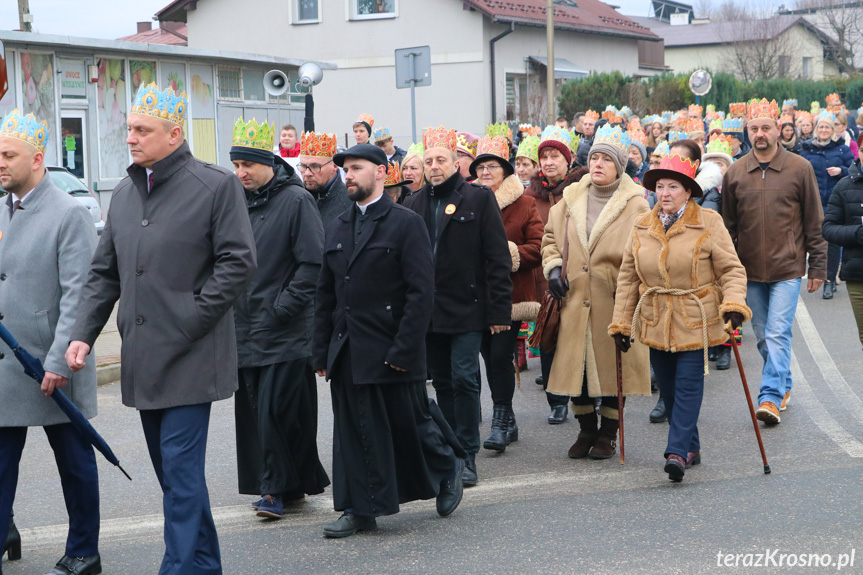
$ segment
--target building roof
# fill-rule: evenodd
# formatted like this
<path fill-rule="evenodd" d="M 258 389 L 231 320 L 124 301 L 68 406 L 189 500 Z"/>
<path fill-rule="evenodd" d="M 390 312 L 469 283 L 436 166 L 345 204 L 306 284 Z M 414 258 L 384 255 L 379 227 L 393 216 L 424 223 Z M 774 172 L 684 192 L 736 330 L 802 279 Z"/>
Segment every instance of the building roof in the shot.
<path fill-rule="evenodd" d="M 757 21 L 727 21 L 700 23 L 676 26 L 651 18 L 631 17 L 637 22 L 647 27 L 663 39 L 666 48 L 726 44 L 740 42 L 765 40 L 764 28 L 757 25 Z M 824 42 L 829 41 L 824 34 L 805 19 L 799 16 L 787 15 L 777 15 L 763 21 L 769 24 L 770 38 L 774 38 L 795 25 L 801 25 L 813 32 Z"/>
<path fill-rule="evenodd" d="M 126 41 L 138 42 L 158 44 L 184 46 L 188 46 L 187 35 L 187 25 L 183 23 L 176 26 L 174 31 L 177 33 L 172 33 L 160 27 L 155 29 L 120 38 L 117 40 Z"/>
<path fill-rule="evenodd" d="M 575 31 L 579 32 L 628 37 L 644 40 L 659 41 L 658 37 L 647 27 L 626 16 L 619 14 L 613 7 L 598 0 L 554 0 L 554 20 L 556 29 Z M 547 27 L 546 0 L 464 0 L 464 4 L 481 12 L 496 22 L 529 26 Z"/>

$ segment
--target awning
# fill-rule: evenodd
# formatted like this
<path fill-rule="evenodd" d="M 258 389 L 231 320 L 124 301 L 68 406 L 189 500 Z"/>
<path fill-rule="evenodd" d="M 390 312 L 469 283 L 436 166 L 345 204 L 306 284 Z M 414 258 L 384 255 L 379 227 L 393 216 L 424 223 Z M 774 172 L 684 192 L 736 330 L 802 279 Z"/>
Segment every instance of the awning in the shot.
<path fill-rule="evenodd" d="M 576 79 L 588 77 L 589 72 L 577 68 L 575 64 L 568 60 L 563 58 L 554 58 L 554 71 L 555 79 Z M 547 67 L 547 58 L 538 56 L 529 56 L 528 60 L 542 65 Z"/>

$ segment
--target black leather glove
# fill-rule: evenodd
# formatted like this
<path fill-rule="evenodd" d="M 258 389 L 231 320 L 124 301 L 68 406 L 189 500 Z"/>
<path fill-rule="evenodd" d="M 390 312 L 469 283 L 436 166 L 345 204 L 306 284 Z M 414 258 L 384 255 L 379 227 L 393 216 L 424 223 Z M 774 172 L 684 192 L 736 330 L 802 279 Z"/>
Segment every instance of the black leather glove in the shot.
<path fill-rule="evenodd" d="M 561 277 L 562 268 L 559 265 L 551 270 L 548 281 L 549 290 L 554 298 L 559 300 L 565 297 L 569 289 L 569 284 L 568 279 Z"/>
<path fill-rule="evenodd" d="M 613 335 L 616 347 L 623 353 L 626 353 L 630 349 L 631 345 L 631 339 L 623 334 L 618 333 Z"/>
<path fill-rule="evenodd" d="M 744 317 L 741 313 L 733 311 L 725 313 L 723 317 L 726 323 L 731 322 L 732 329 L 736 329 L 742 325 L 744 321 Z"/>

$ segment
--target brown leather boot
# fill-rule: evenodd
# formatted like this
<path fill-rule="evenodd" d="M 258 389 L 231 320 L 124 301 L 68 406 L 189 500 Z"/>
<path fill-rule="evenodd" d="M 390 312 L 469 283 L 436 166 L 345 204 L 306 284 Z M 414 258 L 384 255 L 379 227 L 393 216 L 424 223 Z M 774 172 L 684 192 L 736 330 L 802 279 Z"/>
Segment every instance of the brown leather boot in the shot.
<path fill-rule="evenodd" d="M 591 412 L 586 414 L 575 416 L 579 424 L 581 429 L 575 443 L 569 448 L 568 457 L 573 459 L 577 459 L 586 457 L 598 438 L 597 430 L 598 422 L 598 417 L 595 411 L 591 410 Z"/>
<path fill-rule="evenodd" d="M 610 458 L 615 454 L 616 448 L 616 441 L 619 424 L 618 420 L 603 416 L 601 422 L 596 443 L 590 450 L 588 454 L 591 459 L 606 459 Z"/>
<path fill-rule="evenodd" d="M 522 339 L 517 339 L 517 355 L 518 365 L 519 371 L 524 371 L 528 368 L 527 364 L 526 345 L 526 340 Z"/>

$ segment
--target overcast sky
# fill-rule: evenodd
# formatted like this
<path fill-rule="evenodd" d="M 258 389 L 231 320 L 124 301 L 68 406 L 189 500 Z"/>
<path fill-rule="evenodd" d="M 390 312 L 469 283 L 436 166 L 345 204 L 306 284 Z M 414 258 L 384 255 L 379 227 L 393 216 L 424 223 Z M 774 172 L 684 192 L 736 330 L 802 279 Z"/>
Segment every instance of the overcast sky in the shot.
<path fill-rule="evenodd" d="M 157 11 L 170 3 L 170 0 L 29 0 L 31 13 L 34 18 L 34 31 L 41 33 L 85 37 L 114 39 L 136 33 L 136 22 L 150 20 Z M 11 30 L 19 28 L 17 0 L 0 0 L 0 29 Z M 620 13 L 647 17 L 651 0 L 611 0 L 609 4 L 620 6 Z M 401 0 L 406 1 L 440 1 L 438 0 Z"/>

